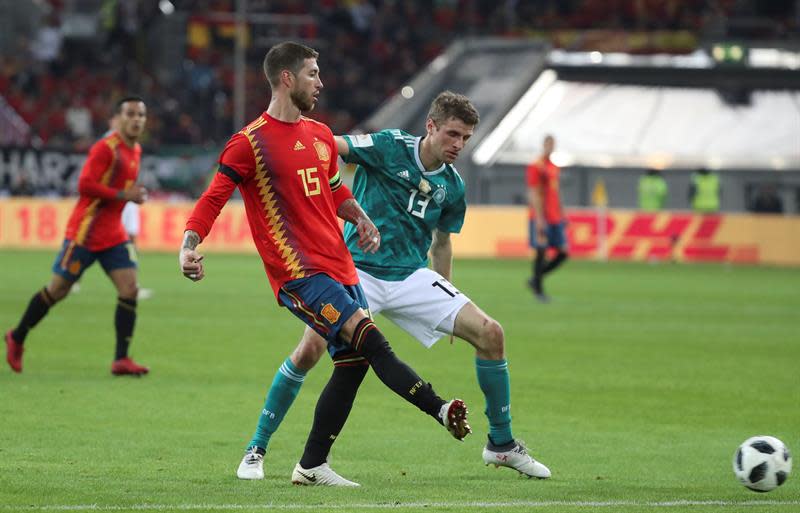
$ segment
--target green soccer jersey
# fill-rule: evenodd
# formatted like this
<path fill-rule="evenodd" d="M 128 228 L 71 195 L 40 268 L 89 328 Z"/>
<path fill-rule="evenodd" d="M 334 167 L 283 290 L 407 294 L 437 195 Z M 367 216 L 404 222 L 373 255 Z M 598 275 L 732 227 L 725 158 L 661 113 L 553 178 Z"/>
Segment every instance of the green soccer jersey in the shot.
<path fill-rule="evenodd" d="M 426 171 L 418 155 L 422 138 L 394 129 L 364 135 L 344 136 L 349 148 L 349 154 L 343 160 L 357 164 L 353 187 L 354 196 L 381 232 L 381 246 L 375 254 L 365 254 L 357 247 L 358 235 L 353 224 L 346 223 L 344 234 L 346 242 L 357 267 L 380 279 L 391 281 L 402 281 L 416 270 L 427 266 L 433 229 L 458 234 L 463 224 L 466 207 L 464 183 L 454 167 L 445 163 L 437 170 Z"/>

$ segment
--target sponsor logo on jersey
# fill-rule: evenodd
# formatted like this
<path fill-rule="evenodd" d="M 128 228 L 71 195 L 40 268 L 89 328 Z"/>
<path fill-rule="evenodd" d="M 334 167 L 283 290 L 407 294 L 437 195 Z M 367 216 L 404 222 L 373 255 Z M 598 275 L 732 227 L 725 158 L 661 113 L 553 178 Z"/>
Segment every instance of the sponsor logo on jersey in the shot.
<path fill-rule="evenodd" d="M 410 180 L 410 175 L 409 171 L 404 169 L 404 170 L 401 171 L 397 173 L 397 176 L 401 178 L 406 180 Z"/>
<path fill-rule="evenodd" d="M 324 142 L 318 141 L 314 143 L 314 147 L 317 153 L 319 160 L 324 161 L 330 161 L 330 151 L 327 145 Z"/>
<path fill-rule="evenodd" d="M 304 145 L 298 140 L 297 140 L 294 146 L 294 150 L 297 151 L 303 150 L 306 149 Z"/>
<path fill-rule="evenodd" d="M 339 319 L 341 314 L 332 304 L 328 303 L 322 306 L 323 307 L 320 313 L 330 324 L 335 324 Z"/>

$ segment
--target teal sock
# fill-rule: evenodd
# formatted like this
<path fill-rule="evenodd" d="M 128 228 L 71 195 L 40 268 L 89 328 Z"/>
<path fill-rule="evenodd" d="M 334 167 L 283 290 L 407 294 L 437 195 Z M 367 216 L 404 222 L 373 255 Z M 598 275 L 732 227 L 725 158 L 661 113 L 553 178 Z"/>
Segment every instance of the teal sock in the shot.
<path fill-rule="evenodd" d="M 485 397 L 486 406 L 485 413 L 489 422 L 489 438 L 494 445 L 500 446 L 505 445 L 513 441 L 511 426 L 510 399 L 510 379 L 506 359 L 496 360 L 475 359 L 478 383 Z"/>
<path fill-rule="evenodd" d="M 248 447 L 256 447 L 265 450 L 272 435 L 277 430 L 285 415 L 289 410 L 301 387 L 307 371 L 299 369 L 287 357 L 276 374 L 267 395 L 263 409 L 259 418 L 255 434 Z"/>

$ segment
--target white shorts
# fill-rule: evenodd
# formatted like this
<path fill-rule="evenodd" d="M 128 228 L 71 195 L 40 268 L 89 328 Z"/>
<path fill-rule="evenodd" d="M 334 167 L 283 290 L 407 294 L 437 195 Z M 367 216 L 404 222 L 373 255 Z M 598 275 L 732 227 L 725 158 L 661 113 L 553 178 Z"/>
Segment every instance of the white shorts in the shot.
<path fill-rule="evenodd" d="M 122 212 L 121 219 L 126 232 L 129 236 L 138 237 L 140 230 L 140 213 L 139 204 L 130 201 L 125 204 Z"/>
<path fill-rule="evenodd" d="M 361 286 L 368 300 L 370 313 L 373 317 L 380 313 L 414 337 L 426 347 L 430 347 L 446 334 L 452 334 L 457 314 L 470 300 L 437 272 L 427 268 L 417 270 L 403 281 L 387 281 L 376 278 L 357 268 Z"/>

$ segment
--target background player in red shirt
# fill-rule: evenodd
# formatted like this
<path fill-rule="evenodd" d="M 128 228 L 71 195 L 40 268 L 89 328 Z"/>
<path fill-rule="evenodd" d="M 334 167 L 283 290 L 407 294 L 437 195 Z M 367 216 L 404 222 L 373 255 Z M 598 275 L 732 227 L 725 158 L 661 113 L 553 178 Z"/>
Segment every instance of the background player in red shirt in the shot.
<path fill-rule="evenodd" d="M 526 171 L 529 202 L 529 234 L 530 246 L 534 249 L 533 274 L 528 283 L 537 298 L 542 302 L 549 302 L 549 297 L 544 293 L 543 284 L 544 275 L 554 270 L 568 258 L 568 246 L 565 230 L 565 221 L 560 196 L 560 168 L 549 159 L 555 147 L 555 141 L 553 135 L 546 135 L 543 141 L 543 148 L 540 157 L 528 166 Z M 557 254 L 552 260 L 546 262 L 546 252 L 548 248 L 556 248 Z"/>
<path fill-rule="evenodd" d="M 119 119 L 119 127 L 93 145 L 79 177 L 78 190 L 80 196 L 68 222 L 63 246 L 52 267 L 53 273 L 50 283 L 32 297 L 17 327 L 6 332 L 7 362 L 15 372 L 21 372 L 24 344 L 27 334 L 48 312 L 50 308 L 66 296 L 85 270 L 98 260 L 118 291 L 118 301 L 115 314 L 116 352 L 111 370 L 114 375 L 144 375 L 149 369 L 137 364 L 127 356 L 136 318 L 137 294 L 137 269 L 136 254 L 121 223 L 121 213 L 126 201 L 141 203 L 146 200 L 147 192 L 145 188 L 136 184 L 141 160 L 141 146 L 137 143 L 146 123 L 146 107 L 142 98 L 130 96 L 117 101 L 116 109 Z"/>
<path fill-rule="evenodd" d="M 195 281 L 204 278 L 203 258 L 196 250 L 236 187 L 241 191 L 254 241 L 278 301 L 325 339 L 334 362 L 334 371 L 318 402 L 312 433 L 316 433 L 293 472 L 292 481 L 298 484 L 359 486 L 335 473 L 326 463 L 327 452 L 342 428 L 360 384 L 370 364 L 379 378 L 396 393 L 439 421 L 459 440 L 471 432 L 466 420 L 467 408 L 461 400 L 444 401 L 414 371 L 395 356 L 388 343 L 367 314 L 368 304 L 360 287 L 354 265 L 338 223 L 337 216 L 355 225 L 359 236 L 359 248 L 372 253 L 379 247 L 380 234 L 340 179 L 337 162 L 337 147 L 329 127 L 300 114 L 313 109 L 322 88 L 315 49 L 287 41 L 270 48 L 263 65 L 273 93 L 267 111 L 230 139 L 220 156 L 218 172 L 189 217 L 179 258 L 182 274 Z M 263 474 L 263 449 L 251 447 L 240 464 Z M 301 380 L 306 373 L 287 362 L 289 372 Z M 264 411 L 270 412 L 270 404 L 265 404 Z"/>

